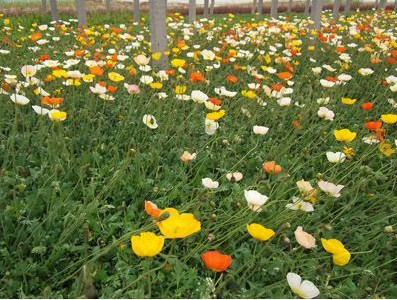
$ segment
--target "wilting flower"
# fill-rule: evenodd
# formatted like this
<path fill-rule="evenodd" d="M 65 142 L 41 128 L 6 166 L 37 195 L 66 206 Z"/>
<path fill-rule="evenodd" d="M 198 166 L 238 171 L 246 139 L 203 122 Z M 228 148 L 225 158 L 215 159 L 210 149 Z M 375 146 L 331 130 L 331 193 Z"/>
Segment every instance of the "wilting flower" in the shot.
<path fill-rule="evenodd" d="M 317 190 L 313 188 L 310 182 L 306 181 L 302 179 L 302 180 L 296 182 L 297 187 L 300 192 L 304 197 L 304 200 L 309 201 L 313 204 L 315 204 L 317 197 Z"/>
<path fill-rule="evenodd" d="M 158 128 L 158 125 L 154 116 L 147 114 L 146 113 L 143 117 L 143 123 L 149 127 L 149 128 L 154 129 Z"/>
<path fill-rule="evenodd" d="M 307 212 L 313 212 L 314 210 L 314 209 L 313 205 L 309 202 L 304 201 L 301 199 L 297 197 L 293 197 L 292 199 L 293 203 L 290 203 L 286 205 L 286 208 L 293 210 L 301 210 Z"/>
<path fill-rule="evenodd" d="M 337 198 L 340 197 L 340 191 L 345 187 L 342 185 L 336 185 L 330 182 L 324 181 L 319 181 L 318 184 L 319 188 L 330 196 L 333 197 Z"/>
<path fill-rule="evenodd" d="M 63 111 L 60 111 L 56 109 L 54 109 L 50 111 L 49 110 L 48 115 L 51 120 L 56 122 L 63 121 L 67 118 L 67 113 Z"/>
<path fill-rule="evenodd" d="M 341 266 L 345 265 L 350 261 L 351 255 L 350 253 L 339 240 L 335 239 L 325 239 L 321 238 L 322 245 L 325 250 L 333 255 L 333 260 L 334 264 Z"/>
<path fill-rule="evenodd" d="M 153 217 L 158 218 L 159 218 L 162 212 L 162 210 L 158 208 L 158 206 L 152 202 L 150 201 L 145 201 L 145 210 L 147 214 Z"/>
<path fill-rule="evenodd" d="M 269 128 L 268 127 L 255 125 L 254 127 L 253 125 L 253 132 L 258 135 L 264 135 L 268 132 Z"/>
<path fill-rule="evenodd" d="M 389 124 L 393 124 L 397 122 L 397 114 L 385 114 L 381 115 L 381 120 L 386 123 Z"/>
<path fill-rule="evenodd" d="M 247 225 L 247 229 L 250 235 L 254 238 L 261 241 L 266 241 L 268 240 L 275 235 L 275 232 L 271 229 L 269 229 L 261 225 L 256 223 L 252 223 L 252 224 Z"/>
<path fill-rule="evenodd" d="M 397 151 L 396 149 L 392 149 L 392 145 L 389 143 L 385 141 L 382 141 L 379 146 L 379 149 L 381 153 L 388 157 L 389 157 Z"/>
<path fill-rule="evenodd" d="M 304 299 L 311 299 L 316 297 L 321 293 L 318 289 L 311 281 L 305 280 L 302 283 L 302 277 L 297 274 L 291 272 L 287 274 L 287 281 L 292 291 L 300 297 Z"/>
<path fill-rule="evenodd" d="M 10 97 L 11 100 L 16 104 L 21 105 L 25 105 L 29 103 L 31 101 L 28 98 L 22 95 L 14 94 L 13 93 Z"/>
<path fill-rule="evenodd" d="M 219 182 L 215 181 L 214 181 L 210 178 L 203 178 L 202 181 L 202 185 L 207 188 L 212 189 L 218 188 L 219 186 Z"/>
<path fill-rule="evenodd" d="M 181 157 L 181 160 L 186 163 L 192 160 L 195 160 L 197 155 L 196 153 L 191 154 L 190 152 L 186 151 L 184 151 Z"/>
<path fill-rule="evenodd" d="M 238 181 L 242 180 L 243 176 L 244 175 L 240 172 L 234 172 L 232 173 L 227 173 L 226 176 L 227 180 L 234 182 L 238 182 Z"/>
<path fill-rule="evenodd" d="M 317 113 L 319 117 L 324 119 L 327 120 L 333 121 L 333 120 L 335 116 L 334 112 L 325 107 L 320 107 Z"/>
<path fill-rule="evenodd" d="M 265 162 L 262 164 L 262 168 L 266 173 L 273 174 L 277 174 L 281 172 L 283 168 L 274 161 L 267 161 L 269 162 Z"/>
<path fill-rule="evenodd" d="M 232 257 L 229 255 L 219 253 L 221 252 L 215 251 L 208 251 L 204 253 L 203 253 L 201 257 L 206 267 L 215 272 L 222 272 L 226 270 L 231 264 L 232 262 Z"/>
<path fill-rule="evenodd" d="M 340 152 L 329 152 L 331 151 L 327 152 L 326 151 L 326 155 L 329 162 L 334 163 L 341 163 L 346 160 L 346 155 L 344 153 Z"/>
<path fill-rule="evenodd" d="M 352 142 L 356 137 L 357 133 L 353 132 L 352 132 L 348 129 L 342 129 L 340 130 L 334 130 L 334 135 L 337 140 L 343 142 Z"/>
<path fill-rule="evenodd" d="M 164 245 L 165 238 L 162 236 L 158 236 L 151 232 L 143 232 L 138 236 L 132 236 L 131 239 L 132 249 L 134 253 L 138 256 L 143 257 L 151 257 L 155 256 L 160 253 Z"/>
<path fill-rule="evenodd" d="M 170 208 L 166 208 L 161 212 L 160 219 L 165 213 L 169 213 L 169 217 L 164 220 L 157 222 L 158 227 L 163 235 L 168 238 L 184 238 L 189 236 L 201 230 L 201 223 L 197 220 L 193 214 L 189 213 L 184 213 L 180 214 L 176 209 Z"/>
<path fill-rule="evenodd" d="M 268 197 L 264 195 L 263 195 L 258 192 L 254 190 L 245 190 L 244 193 L 246 199 L 248 204 L 249 208 L 256 212 L 258 212 L 262 211 L 262 208 L 261 207 L 268 201 Z"/>
<path fill-rule="evenodd" d="M 311 249 L 315 247 L 316 243 L 316 241 L 314 237 L 310 234 L 302 230 L 304 229 L 300 226 L 298 226 L 294 233 L 297 241 L 301 246 L 307 249 Z"/>

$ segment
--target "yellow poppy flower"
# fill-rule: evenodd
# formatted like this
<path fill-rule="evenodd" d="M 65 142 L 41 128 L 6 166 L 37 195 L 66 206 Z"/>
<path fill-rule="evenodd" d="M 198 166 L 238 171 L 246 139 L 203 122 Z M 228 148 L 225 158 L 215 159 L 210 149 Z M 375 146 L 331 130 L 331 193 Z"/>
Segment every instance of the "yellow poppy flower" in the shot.
<path fill-rule="evenodd" d="M 150 83 L 150 87 L 153 89 L 161 89 L 163 86 L 164 85 L 160 82 L 152 82 L 154 83 Z"/>
<path fill-rule="evenodd" d="M 381 153 L 388 157 L 389 157 L 396 152 L 396 149 L 392 149 L 392 145 L 389 143 L 385 141 L 382 141 L 379 145 L 379 149 Z"/>
<path fill-rule="evenodd" d="M 342 97 L 342 103 L 348 105 L 353 105 L 357 100 L 358 99 L 353 99 L 345 97 Z"/>
<path fill-rule="evenodd" d="M 176 94 L 184 94 L 186 91 L 187 90 L 187 86 L 185 85 L 181 86 L 176 86 L 174 90 Z"/>
<path fill-rule="evenodd" d="M 143 257 L 152 257 L 160 253 L 164 245 L 165 238 L 162 236 L 158 236 L 151 232 L 143 232 L 138 236 L 131 236 L 131 243 L 133 252 L 138 256 Z"/>
<path fill-rule="evenodd" d="M 321 238 L 321 242 L 323 246 L 324 249 L 328 252 L 334 254 L 334 253 L 338 253 L 346 249 L 345 248 L 343 244 L 343 243 L 336 239 L 327 239 Z"/>
<path fill-rule="evenodd" d="M 95 75 L 91 74 L 87 74 L 82 77 L 82 78 L 84 82 L 93 82 L 93 80 L 95 77 Z"/>
<path fill-rule="evenodd" d="M 346 156 L 346 157 L 350 159 L 351 158 L 355 155 L 355 150 L 352 148 L 347 147 L 345 146 L 342 151 Z"/>
<path fill-rule="evenodd" d="M 152 54 L 152 58 L 156 61 L 160 60 L 162 53 L 161 52 L 157 52 Z"/>
<path fill-rule="evenodd" d="M 179 214 L 178 210 L 167 208 L 161 212 L 160 220 L 164 213 L 168 212 L 170 214 L 169 217 L 164 220 L 157 222 L 158 227 L 163 235 L 168 238 L 184 238 L 189 236 L 201 230 L 201 223 L 197 220 L 193 214 L 189 213 L 185 213 Z"/>
<path fill-rule="evenodd" d="M 222 110 L 218 111 L 210 113 L 207 114 L 206 118 L 212 121 L 216 121 L 222 118 L 225 114 L 225 110 Z"/>
<path fill-rule="evenodd" d="M 255 99 L 257 96 L 255 92 L 251 90 L 245 91 L 247 90 L 243 90 L 242 93 L 243 96 L 250 99 Z"/>
<path fill-rule="evenodd" d="M 63 121 L 67 118 L 67 113 L 63 111 L 61 111 L 54 109 L 49 112 L 48 115 L 51 120 L 56 122 Z"/>
<path fill-rule="evenodd" d="M 348 250 L 344 249 L 338 252 L 333 254 L 333 261 L 335 265 L 342 266 L 346 265 L 350 260 L 351 256 L 350 252 Z"/>
<path fill-rule="evenodd" d="M 111 72 L 108 74 L 108 78 L 113 81 L 115 82 L 119 82 L 124 80 L 124 76 L 121 75 L 115 72 Z"/>
<path fill-rule="evenodd" d="M 174 59 L 171 61 L 171 65 L 175 68 L 183 67 L 185 65 L 186 61 L 182 59 Z"/>
<path fill-rule="evenodd" d="M 383 114 L 385 115 L 381 115 L 381 120 L 385 123 L 389 124 L 393 124 L 397 122 L 397 115 L 395 114 Z"/>
<path fill-rule="evenodd" d="M 348 129 L 342 129 L 340 130 L 334 130 L 334 135 L 337 140 L 343 142 L 352 142 L 356 137 L 357 133 L 353 132 L 352 132 Z"/>
<path fill-rule="evenodd" d="M 275 232 L 271 229 L 269 229 L 261 225 L 256 223 L 252 223 L 252 224 L 247 225 L 247 229 L 250 235 L 254 238 L 261 241 L 266 241 L 268 240 L 275 235 Z"/>
<path fill-rule="evenodd" d="M 52 75 L 58 78 L 67 78 L 68 76 L 67 71 L 62 69 L 57 69 L 59 70 L 53 70 Z"/>

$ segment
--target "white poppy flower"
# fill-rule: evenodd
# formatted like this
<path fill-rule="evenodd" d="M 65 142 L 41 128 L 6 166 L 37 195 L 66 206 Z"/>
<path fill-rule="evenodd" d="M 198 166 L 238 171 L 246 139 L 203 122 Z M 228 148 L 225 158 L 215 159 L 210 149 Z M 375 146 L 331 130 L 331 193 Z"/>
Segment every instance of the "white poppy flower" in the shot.
<path fill-rule="evenodd" d="M 91 86 L 89 87 L 92 93 L 97 94 L 105 94 L 107 91 L 106 87 L 102 86 L 101 85 L 97 83 L 94 87 Z"/>
<path fill-rule="evenodd" d="M 99 97 L 104 100 L 108 101 L 112 101 L 116 98 L 114 96 L 107 94 L 100 94 Z"/>
<path fill-rule="evenodd" d="M 223 85 L 222 87 L 218 88 L 216 88 L 214 89 L 217 94 L 228 97 L 232 97 L 236 96 L 237 92 L 228 91 Z"/>
<path fill-rule="evenodd" d="M 32 105 L 33 110 L 39 115 L 47 115 L 49 112 L 49 110 L 40 106 L 35 106 L 37 105 L 33 106 Z"/>
<path fill-rule="evenodd" d="M 337 198 L 341 196 L 340 192 L 344 187 L 344 185 L 336 185 L 330 182 L 324 181 L 319 181 L 318 184 L 319 188 L 330 196 L 333 197 Z"/>
<path fill-rule="evenodd" d="M 326 97 L 324 98 L 319 98 L 317 99 L 317 103 L 321 105 L 327 105 L 329 103 L 330 99 L 330 97 Z"/>
<path fill-rule="evenodd" d="M 19 105 L 25 105 L 29 103 L 31 101 L 28 98 L 22 95 L 14 94 L 13 93 L 10 97 L 13 102 Z"/>
<path fill-rule="evenodd" d="M 337 76 L 338 80 L 343 81 L 350 81 L 352 78 L 352 76 L 348 74 L 341 74 Z"/>
<path fill-rule="evenodd" d="M 314 67 L 313 69 L 312 67 L 312 72 L 315 74 L 320 74 L 322 70 L 321 67 Z"/>
<path fill-rule="evenodd" d="M 150 57 L 146 57 L 145 55 L 139 55 L 135 57 L 134 60 L 137 64 L 141 66 L 145 66 L 145 65 L 149 64 L 150 60 Z"/>
<path fill-rule="evenodd" d="M 200 104 L 206 102 L 209 98 L 206 94 L 198 90 L 193 90 L 191 93 L 191 99 L 195 102 Z"/>
<path fill-rule="evenodd" d="M 393 92 L 397 92 L 397 83 L 396 83 L 392 85 L 390 85 L 390 90 Z"/>
<path fill-rule="evenodd" d="M 259 126 L 255 125 L 254 127 L 253 125 L 253 132 L 258 135 L 264 135 L 268 132 L 269 128 L 264 126 Z"/>
<path fill-rule="evenodd" d="M 363 137 L 362 140 L 364 143 L 371 145 L 376 144 L 378 144 L 380 141 L 377 136 L 373 135 L 371 135 L 369 136 Z"/>
<path fill-rule="evenodd" d="M 320 84 L 324 87 L 334 87 L 336 83 L 331 81 L 329 81 L 325 79 L 320 79 Z"/>
<path fill-rule="evenodd" d="M 218 122 L 207 119 L 205 119 L 205 132 L 209 135 L 213 135 L 219 127 L 219 126 Z"/>
<path fill-rule="evenodd" d="M 140 78 L 140 82 L 144 84 L 148 84 L 147 85 L 153 82 L 154 81 L 153 77 L 148 75 L 145 75 Z"/>
<path fill-rule="evenodd" d="M 323 65 L 323 69 L 324 68 L 329 71 L 332 72 L 336 71 L 337 70 L 329 65 Z"/>
<path fill-rule="evenodd" d="M 372 69 L 368 68 L 360 68 L 358 71 L 359 74 L 363 76 L 367 76 L 372 74 L 375 72 Z"/>
<path fill-rule="evenodd" d="M 214 181 L 210 178 L 203 178 L 202 181 L 202 185 L 207 188 L 211 189 L 215 189 L 219 187 L 219 182 L 215 181 Z"/>
<path fill-rule="evenodd" d="M 37 70 L 38 69 L 34 66 L 30 65 L 26 65 L 21 68 L 21 72 L 24 77 L 31 77 L 35 75 Z"/>
<path fill-rule="evenodd" d="M 256 212 L 258 212 L 262 211 L 262 208 L 261 207 L 268 201 L 268 197 L 266 195 L 262 195 L 262 194 L 254 190 L 245 190 L 244 193 L 244 195 L 248 204 L 249 208 Z"/>
<path fill-rule="evenodd" d="M 346 155 L 344 153 L 340 152 L 326 152 L 326 155 L 329 162 L 334 163 L 341 163 L 346 160 Z"/>
<path fill-rule="evenodd" d="M 237 182 L 241 180 L 242 180 L 243 176 L 244 175 L 240 172 L 235 172 L 231 173 L 227 173 L 226 175 L 226 179 L 227 177 L 228 181 Z"/>
<path fill-rule="evenodd" d="M 149 127 L 149 128 L 154 129 L 158 128 L 158 125 L 154 116 L 147 114 L 146 113 L 143 117 L 143 123 Z"/>
<path fill-rule="evenodd" d="M 293 203 L 290 203 L 286 205 L 286 208 L 293 210 L 301 210 L 307 212 L 312 212 L 314 211 L 314 207 L 313 206 L 310 202 L 304 201 L 301 199 L 297 197 L 293 197 L 292 199 Z"/>
<path fill-rule="evenodd" d="M 303 247 L 307 249 L 311 249 L 315 247 L 316 243 L 316 241 L 314 237 L 310 234 L 302 230 L 304 229 L 300 226 L 298 226 L 294 233 L 296 239 L 299 244 Z"/>
<path fill-rule="evenodd" d="M 287 281 L 292 291 L 299 296 L 304 299 L 311 299 L 316 297 L 321 293 L 318 289 L 311 281 L 305 280 L 302 283 L 302 277 L 297 274 L 291 272 L 287 274 Z"/>
<path fill-rule="evenodd" d="M 333 120 L 335 116 L 334 112 L 325 107 L 320 107 L 317 113 L 320 118 L 322 118 L 326 120 L 333 121 Z"/>
<path fill-rule="evenodd" d="M 204 60 L 212 60 L 210 61 L 214 60 L 216 55 L 215 54 L 215 53 L 209 50 L 204 50 L 200 52 L 202 53 L 201 54 Z"/>
<path fill-rule="evenodd" d="M 292 100 L 290 99 L 292 98 L 287 97 L 283 97 L 279 99 L 278 98 L 277 103 L 281 106 L 288 106 L 290 105 Z"/>

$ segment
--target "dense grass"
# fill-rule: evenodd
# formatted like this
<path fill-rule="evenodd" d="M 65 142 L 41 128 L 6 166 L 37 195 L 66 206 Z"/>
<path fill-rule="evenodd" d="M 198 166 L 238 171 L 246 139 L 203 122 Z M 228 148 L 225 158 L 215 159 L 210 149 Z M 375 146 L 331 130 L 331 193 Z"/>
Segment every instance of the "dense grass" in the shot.
<path fill-rule="evenodd" d="M 211 297 L 228 298 L 267 298 L 294 297 L 284 276 L 293 271 L 316 284 L 323 298 L 348 298 L 397 297 L 397 245 L 394 235 L 383 231 L 386 225 L 397 226 L 396 153 L 388 158 L 380 152 L 378 145 L 363 144 L 362 137 L 370 135 L 364 124 L 365 120 L 377 120 L 383 114 L 396 112 L 386 100 L 394 96 L 389 87 L 381 84 L 385 77 L 396 73 L 395 66 L 386 62 L 389 51 L 381 52 L 374 40 L 374 32 L 362 33 L 362 40 L 349 36 L 346 21 L 340 21 L 345 27 L 338 31 L 344 45 L 354 42 L 360 47 L 347 49 L 353 60 L 345 69 L 337 63 L 339 54 L 331 43 L 309 42 L 309 34 L 296 36 L 302 40 L 301 55 L 292 57 L 291 62 L 295 70 L 292 100 L 306 106 L 279 107 L 275 98 L 268 98 L 261 89 L 257 96 L 269 104 L 264 108 L 255 100 L 245 98 L 241 94 L 254 79 L 243 69 L 237 70 L 233 65 L 252 66 L 267 76 L 259 83 L 270 85 L 282 82 L 277 76 L 263 72 L 260 67 L 267 64 L 283 72 L 283 64 L 264 62 L 258 50 L 269 52 L 269 46 L 281 43 L 280 56 L 287 40 L 284 34 L 269 34 L 267 19 L 249 16 L 217 16 L 213 27 L 207 27 L 214 35 L 213 41 L 207 40 L 208 32 L 198 30 L 187 45 L 201 45 L 201 50 L 221 46 L 218 41 L 225 40 L 230 28 L 249 23 L 261 23 L 266 29 L 258 34 L 264 39 L 259 47 L 249 42 L 239 47 L 254 54 L 252 58 L 239 58 L 233 63 L 222 63 L 220 68 L 206 73 L 205 67 L 214 63 L 199 59 L 196 63 L 185 56 L 192 48 L 169 57 L 188 59 L 187 75 L 169 77 L 161 91 L 168 94 L 168 99 L 158 100 L 151 88 L 140 83 L 141 70 L 135 78 L 123 70 L 114 70 L 125 76 L 125 82 L 140 84 L 141 94 L 129 95 L 121 83 L 110 82 L 107 76 L 96 78 L 118 87 L 114 101 L 106 101 L 91 93 L 88 87 L 96 84 L 82 82 L 80 86 L 64 86 L 62 78 L 43 84 L 43 89 L 64 99 L 61 109 L 68 113 L 67 119 L 61 123 L 52 122 L 48 117 L 35 114 L 30 105 L 40 105 L 40 99 L 30 86 L 21 89 L 31 101 L 27 106 L 16 106 L 7 95 L 0 95 L 0 225 L 1 229 L 0 256 L 1 297 L 76 297 L 97 295 L 104 298 L 134 298 L 138 297 L 187 298 Z M 203 226 L 201 232 L 181 240 L 168 240 L 160 255 L 150 259 L 139 258 L 131 252 L 130 236 L 143 231 L 159 231 L 145 211 L 143 204 L 148 198 L 162 208 L 172 207 L 193 213 Z M 0 55 L 0 66 L 12 68 L 0 74 L 16 74 L 21 81 L 20 67 L 33 64 L 42 53 L 61 61 L 69 59 L 63 52 L 85 47 L 75 39 L 76 26 L 67 26 L 61 40 L 44 45 L 36 52 L 26 50 L 35 44 L 28 37 L 32 23 L 45 24 L 49 16 L 11 18 L 9 39 L 16 44 L 2 44 L 1 48 L 11 50 L 10 54 Z M 175 99 L 174 86 L 186 83 L 188 93 L 198 89 L 215 98 L 214 88 L 224 86 L 239 93 L 232 99 L 221 97 L 226 114 L 214 136 L 204 133 L 205 106 Z M 313 214 L 284 208 L 298 192 L 295 182 L 302 179 L 310 181 L 315 188 L 319 179 L 345 185 L 340 198 L 331 198 L 320 191 Z M 89 18 L 94 31 L 111 34 L 102 24 L 126 24 L 125 32 L 144 35 L 146 41 L 150 41 L 148 29 L 142 26 L 131 26 L 130 14 L 94 15 Z M 332 165 L 326 158 L 326 151 L 341 151 L 344 144 L 335 140 L 333 129 L 350 128 L 358 137 L 348 145 L 356 150 L 356 156 L 340 164 Z M 123 64 L 136 66 L 132 59 L 139 53 L 149 53 L 149 45 L 144 41 L 139 49 L 125 50 L 127 43 L 114 34 L 107 40 L 96 37 L 90 51 L 91 56 L 96 48 L 113 49 L 130 56 Z M 205 251 L 215 249 L 233 256 L 232 266 L 224 274 L 214 273 L 205 268 L 199 256 Z M 353 256 L 349 264 L 342 267 L 333 265 L 330 255 L 321 247 L 320 237 L 340 239 Z M 243 190 L 254 189 L 270 197 L 262 212 L 256 213 L 248 209 Z M 246 231 L 246 225 L 254 221 L 276 231 L 276 236 L 268 242 L 255 241 Z M 294 229 L 300 225 L 317 239 L 317 248 L 305 251 L 294 239 Z M 329 89 L 321 86 L 318 79 L 343 73 L 351 74 L 354 78 L 345 85 Z M 380 16 L 371 22 L 362 14 L 352 18 L 369 23 L 371 28 L 387 28 L 395 35 L 395 18 Z M 333 122 L 319 119 L 317 98 L 331 97 L 328 107 L 336 113 Z M 262 172 L 262 162 L 275 159 L 284 170 L 276 176 Z M 371 53 L 356 49 L 370 43 L 383 61 L 379 64 L 370 64 Z M 189 83 L 188 76 L 193 70 L 202 71 L 209 83 Z M 141 122 L 143 114 L 154 114 L 159 125 L 155 131 Z M 219 189 L 207 190 L 200 182 L 205 176 L 221 182 Z M 170 30 L 170 50 L 183 36 L 179 26 Z M 225 173 L 238 170 L 245 175 L 239 183 L 227 182 Z M 197 153 L 197 159 L 185 165 L 179 158 L 184 150 Z M 310 68 L 331 64 L 337 71 L 315 75 Z M 386 140 L 393 144 L 397 138 L 396 125 L 385 125 L 387 132 Z M 251 130 L 255 124 L 271 128 L 265 136 L 255 135 Z M 366 78 L 358 74 L 358 68 L 370 67 L 376 72 Z M 357 104 L 349 106 L 341 104 L 341 97 L 358 98 Z M 35 76 L 41 80 L 51 73 L 50 68 L 42 68 Z M 367 101 L 374 102 L 374 108 L 367 113 L 360 105 Z M 70 69 L 89 73 L 83 62 Z M 238 76 L 238 84 L 225 82 L 228 75 Z M 2 17 L 0 38 L 7 36 Z M 230 45 L 219 54 L 226 59 Z M 302 129 L 292 126 L 292 122 L 298 119 Z M 306 24 L 296 21 L 294 25 L 306 29 Z M 314 51 L 307 50 L 310 43 L 316 47 Z M 50 36 L 60 36 L 57 28 Z"/>

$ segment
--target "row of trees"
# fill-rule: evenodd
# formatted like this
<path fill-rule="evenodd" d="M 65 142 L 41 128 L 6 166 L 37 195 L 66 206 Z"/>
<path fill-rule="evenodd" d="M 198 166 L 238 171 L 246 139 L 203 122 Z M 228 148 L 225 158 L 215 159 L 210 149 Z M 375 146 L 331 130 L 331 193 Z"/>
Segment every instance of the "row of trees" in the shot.
<path fill-rule="evenodd" d="M 159 59 L 155 61 L 156 67 L 160 69 L 166 69 L 168 64 L 167 56 L 164 54 L 167 49 L 166 13 L 167 9 L 167 0 L 149 0 L 151 38 L 152 52 L 161 54 Z M 305 15 L 310 17 L 314 22 L 313 28 L 318 29 L 321 27 L 321 16 L 323 8 L 323 0 L 306 0 L 305 7 Z M 83 26 L 87 25 L 86 0 L 75 0 L 77 12 L 78 22 L 79 26 Z M 214 13 L 215 0 L 204 0 L 204 5 L 203 16 L 205 18 Z M 196 20 L 196 0 L 189 0 L 189 22 L 193 24 Z M 51 12 L 52 20 L 57 21 L 58 15 L 57 0 L 50 0 Z M 263 0 L 253 0 L 252 13 L 258 12 L 260 15 L 263 11 Z M 271 0 L 271 6 L 270 17 L 276 19 L 278 16 L 278 0 Z M 140 20 L 140 5 L 139 0 L 134 0 L 134 8 L 133 13 L 134 21 Z M 342 0 L 334 0 L 333 14 L 334 18 L 338 18 Z M 345 0 L 344 11 L 344 15 L 349 15 L 353 0 Z M 375 7 L 381 9 L 385 9 L 388 0 L 376 0 Z M 288 11 L 291 11 L 292 1 L 294 0 L 289 0 Z M 106 0 L 107 7 L 110 8 L 111 0 Z M 47 0 L 42 0 L 45 7 Z M 395 0 L 395 6 L 397 6 L 397 0 Z"/>

